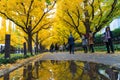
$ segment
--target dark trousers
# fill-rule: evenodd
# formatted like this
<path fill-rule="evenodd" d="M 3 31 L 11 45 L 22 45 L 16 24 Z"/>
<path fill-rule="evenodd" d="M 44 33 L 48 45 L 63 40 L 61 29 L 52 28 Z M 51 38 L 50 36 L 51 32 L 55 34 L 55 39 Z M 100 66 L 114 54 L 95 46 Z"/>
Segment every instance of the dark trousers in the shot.
<path fill-rule="evenodd" d="M 83 45 L 84 53 L 87 53 L 88 51 L 88 49 L 86 45 Z"/>
<path fill-rule="evenodd" d="M 74 54 L 74 45 L 69 45 L 70 55 L 71 53 Z"/>
<path fill-rule="evenodd" d="M 110 48 L 111 50 L 114 54 L 114 49 L 112 39 L 108 39 L 108 42 L 106 42 L 107 53 L 110 53 Z"/>
<path fill-rule="evenodd" d="M 92 44 L 89 45 L 89 49 L 93 54 L 94 52 L 94 45 Z"/>

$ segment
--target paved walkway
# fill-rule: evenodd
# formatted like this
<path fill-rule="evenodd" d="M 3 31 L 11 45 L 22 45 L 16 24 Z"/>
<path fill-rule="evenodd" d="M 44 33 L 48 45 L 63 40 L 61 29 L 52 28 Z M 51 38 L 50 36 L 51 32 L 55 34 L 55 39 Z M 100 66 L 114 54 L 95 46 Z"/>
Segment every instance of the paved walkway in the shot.
<path fill-rule="evenodd" d="M 107 65 L 118 67 L 120 70 L 120 55 L 119 53 L 115 54 L 111 54 L 97 53 L 89 53 L 85 54 L 80 52 L 75 52 L 75 54 L 70 54 L 67 52 L 59 52 L 57 53 L 53 52 L 55 53 L 45 52 L 47 53 L 40 54 L 25 60 L 23 63 L 18 63 L 13 66 L 9 68 L 6 68 L 2 70 L 0 70 L 0 77 L 9 72 L 11 72 L 19 68 L 25 64 L 30 62 L 34 62 L 40 60 L 57 60 L 61 61 L 66 60 L 70 60 L 85 61 L 97 63 L 101 63 Z"/>
<path fill-rule="evenodd" d="M 86 61 L 90 62 L 101 63 L 107 65 L 115 66 L 120 68 L 120 54 L 108 54 L 94 53 L 89 53 L 85 54 L 77 52 L 74 54 L 70 54 L 67 52 L 60 52 L 56 53 L 46 53 L 42 56 L 43 57 L 39 59 L 42 60 L 75 60 Z"/>

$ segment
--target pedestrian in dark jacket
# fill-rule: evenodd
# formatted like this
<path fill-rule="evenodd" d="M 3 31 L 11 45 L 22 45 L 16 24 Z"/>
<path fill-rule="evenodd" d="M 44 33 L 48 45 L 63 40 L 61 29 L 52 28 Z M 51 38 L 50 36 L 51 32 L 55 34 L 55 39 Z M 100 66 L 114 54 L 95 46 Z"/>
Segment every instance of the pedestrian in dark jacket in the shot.
<path fill-rule="evenodd" d="M 112 42 L 113 36 L 112 31 L 110 31 L 110 27 L 107 27 L 106 29 L 105 36 L 106 40 L 107 39 L 106 43 L 107 53 L 110 53 L 110 48 L 113 54 L 114 53 L 113 40 Z"/>
<path fill-rule="evenodd" d="M 71 33 L 70 36 L 68 39 L 68 41 L 70 53 L 71 55 L 71 53 L 74 54 L 74 38 Z"/>

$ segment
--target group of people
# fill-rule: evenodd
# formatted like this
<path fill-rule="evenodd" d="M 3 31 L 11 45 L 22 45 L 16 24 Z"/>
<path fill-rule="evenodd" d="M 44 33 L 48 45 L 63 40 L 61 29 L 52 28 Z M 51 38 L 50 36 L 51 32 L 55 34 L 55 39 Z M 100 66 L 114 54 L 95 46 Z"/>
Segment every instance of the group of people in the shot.
<path fill-rule="evenodd" d="M 93 39 L 93 35 L 91 31 L 90 30 L 88 37 L 86 36 L 88 35 L 82 35 L 82 45 L 85 53 L 89 52 L 88 51 L 88 43 L 89 45 L 89 49 L 93 54 L 94 52 L 94 46 L 93 48 L 94 44 L 93 46 L 94 42 Z M 72 35 L 71 33 L 69 39 L 68 37 L 68 42 L 69 46 L 70 54 L 74 54 L 74 41 L 75 41 L 73 36 Z"/>
<path fill-rule="evenodd" d="M 82 34 L 81 40 L 82 38 L 82 45 L 84 52 L 84 53 L 88 53 L 89 50 L 92 54 L 93 53 L 95 52 L 94 47 L 94 33 L 93 35 L 92 31 L 88 31 L 90 32 L 86 35 L 87 34 L 83 35 Z M 101 39 L 103 40 L 103 45 L 105 43 L 106 44 L 107 52 L 107 53 L 114 53 L 113 41 L 111 40 L 113 40 L 113 36 L 112 31 L 111 32 L 109 25 L 107 28 L 106 26 L 105 32 L 102 37 Z M 74 54 L 74 43 L 75 41 L 73 36 L 71 32 L 70 35 L 68 39 L 68 43 L 66 47 L 65 48 L 65 44 L 61 46 L 60 46 L 57 44 L 53 45 L 55 44 L 51 44 L 50 48 L 50 52 L 58 51 L 59 50 L 64 51 L 62 50 L 66 49 L 70 51 L 70 54 Z M 111 49 L 111 52 L 110 51 Z"/>
<path fill-rule="evenodd" d="M 51 44 L 50 48 L 50 52 L 52 52 L 56 51 L 56 53 L 59 49 L 59 48 L 58 44 L 53 45 L 55 44 Z"/>
<path fill-rule="evenodd" d="M 89 51 L 92 53 L 94 53 L 94 36 L 91 30 L 88 35 L 82 35 L 82 44 L 84 51 L 84 53 L 87 53 Z M 113 40 L 112 42 L 113 36 L 112 31 L 111 31 L 109 26 L 105 28 L 107 29 L 106 30 L 103 36 L 103 41 L 106 45 L 107 51 L 107 53 L 110 53 L 110 50 L 113 51 L 111 53 L 114 53 Z M 69 48 L 70 54 L 74 54 L 74 41 L 75 41 L 73 36 L 72 35 L 71 33 L 70 36 L 68 39 Z"/>
<path fill-rule="evenodd" d="M 94 52 L 94 40 L 93 33 L 90 31 L 88 35 L 82 35 L 82 44 L 84 51 L 84 53 L 87 53 L 88 51 L 88 47 L 89 45 L 89 49 L 93 54 Z"/>

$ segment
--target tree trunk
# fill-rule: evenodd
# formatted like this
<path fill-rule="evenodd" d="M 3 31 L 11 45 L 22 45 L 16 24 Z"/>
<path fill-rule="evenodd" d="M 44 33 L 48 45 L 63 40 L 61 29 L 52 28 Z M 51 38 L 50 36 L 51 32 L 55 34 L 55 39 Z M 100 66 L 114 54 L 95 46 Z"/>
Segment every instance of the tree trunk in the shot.
<path fill-rule="evenodd" d="M 38 33 L 36 33 L 36 53 L 38 53 L 38 43 L 39 45 L 38 38 Z"/>
<path fill-rule="evenodd" d="M 89 35 L 90 29 L 89 22 L 86 22 L 86 34 Z"/>
<path fill-rule="evenodd" d="M 84 8 L 85 6 L 84 10 L 85 22 L 84 23 L 86 30 L 86 35 L 89 35 L 90 29 L 90 23 L 89 18 L 90 18 L 88 10 L 85 8 L 89 5 L 87 3 L 88 1 L 89 0 L 84 0 Z"/>
<path fill-rule="evenodd" d="M 32 53 L 30 54 L 33 55 L 32 48 L 32 35 L 30 31 L 28 34 L 28 52 Z"/>

